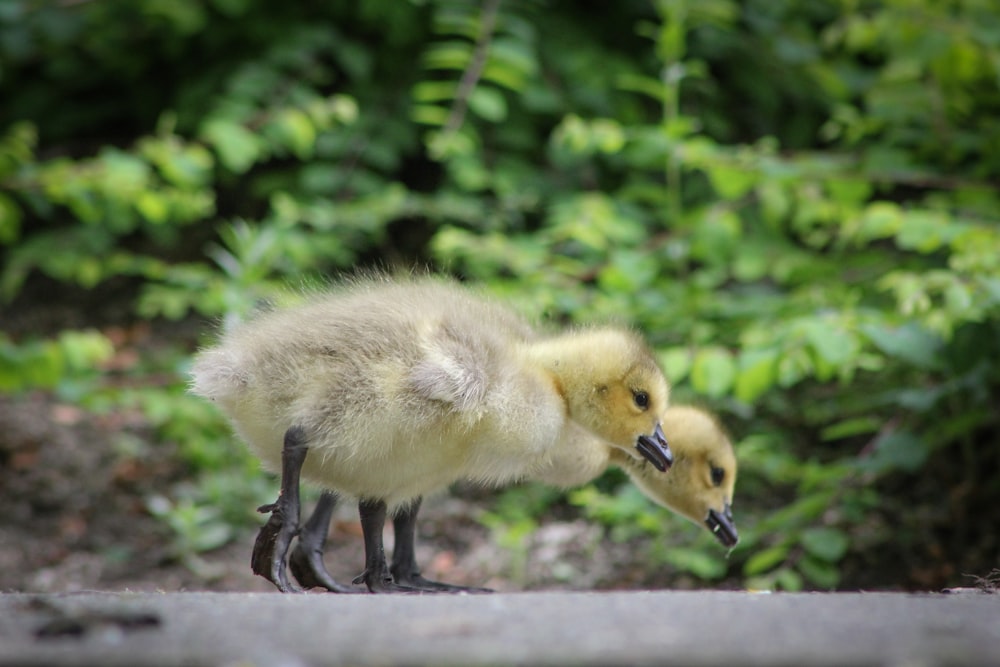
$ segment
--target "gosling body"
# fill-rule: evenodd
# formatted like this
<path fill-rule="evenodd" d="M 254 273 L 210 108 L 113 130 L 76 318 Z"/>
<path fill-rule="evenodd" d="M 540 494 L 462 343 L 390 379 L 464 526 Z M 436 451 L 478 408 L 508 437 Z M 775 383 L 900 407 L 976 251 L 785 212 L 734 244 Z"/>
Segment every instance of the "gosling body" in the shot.
<path fill-rule="evenodd" d="M 378 525 L 378 510 L 400 511 L 419 505 L 420 497 L 463 479 L 494 486 L 541 474 L 555 461 L 574 457 L 592 440 L 665 471 L 672 459 L 658 422 L 667 404 L 669 388 L 650 351 L 636 334 L 619 328 L 584 329 L 553 336 L 540 334 L 518 315 L 451 282 L 430 278 L 399 280 L 380 278 L 358 281 L 324 295 L 313 296 L 299 306 L 267 312 L 225 334 L 219 344 L 200 353 L 193 367 L 192 391 L 217 402 L 241 436 L 269 468 L 282 471 L 284 497 L 299 476 L 334 493 L 358 498 L 373 516 L 371 526 Z M 272 515 L 270 533 L 295 534 L 285 517 Z M 290 514 L 289 501 L 265 508 Z M 284 577 L 280 563 L 268 568 L 275 577 Z"/>

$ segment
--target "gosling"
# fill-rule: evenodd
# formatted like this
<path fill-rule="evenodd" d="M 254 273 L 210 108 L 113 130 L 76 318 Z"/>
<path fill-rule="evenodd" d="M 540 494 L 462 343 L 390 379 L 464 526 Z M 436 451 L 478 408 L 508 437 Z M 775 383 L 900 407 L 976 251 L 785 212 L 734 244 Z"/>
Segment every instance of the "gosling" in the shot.
<path fill-rule="evenodd" d="M 495 487 L 542 473 L 556 460 L 569 460 L 596 441 L 619 451 L 622 459 L 645 460 L 662 475 L 674 460 L 659 423 L 668 403 L 669 387 L 648 346 L 633 332 L 616 328 L 579 329 L 558 335 L 541 335 L 516 314 L 445 279 L 372 277 L 358 280 L 293 307 L 266 312 L 225 334 L 219 344 L 199 352 L 192 369 L 192 392 L 215 401 L 266 466 L 281 473 L 279 499 L 258 509 L 271 515 L 258 534 L 251 559 L 252 569 L 285 592 L 298 590 L 288 579 L 286 567 L 304 587 L 321 586 L 335 592 L 357 592 L 331 579 L 321 559 L 330 514 L 340 494 L 357 498 L 365 548 L 365 570 L 355 581 L 374 593 L 472 590 L 423 579 L 412 560 L 412 538 L 421 497 L 463 479 Z M 300 477 L 325 488 L 313 516 L 300 527 Z M 386 564 L 381 531 L 390 512 L 405 549 L 395 553 L 393 571 Z M 286 562 L 292 537 L 301 536 L 287 567 Z"/>
<path fill-rule="evenodd" d="M 637 486 L 653 501 L 698 524 L 706 527 L 724 547 L 731 548 L 737 545 L 739 539 L 732 511 L 737 465 L 734 449 L 726 432 L 710 414 L 690 406 L 673 406 L 665 412 L 664 420 L 683 454 L 678 453 L 675 458 L 676 467 L 668 476 L 655 475 L 644 463 L 611 451 L 611 462 L 626 471 Z"/>
<path fill-rule="evenodd" d="M 578 486 L 594 479 L 611 466 L 622 468 L 637 486 L 654 502 L 698 524 L 707 527 L 724 547 L 731 548 L 738 543 L 738 533 L 733 519 L 732 506 L 737 467 L 733 446 L 726 432 L 712 415 L 701 409 L 690 406 L 670 406 L 663 415 L 662 427 L 675 458 L 669 474 L 663 475 L 650 468 L 647 461 L 638 459 L 593 440 L 588 447 L 580 448 L 580 454 L 571 458 L 555 458 L 532 479 L 566 488 Z"/>

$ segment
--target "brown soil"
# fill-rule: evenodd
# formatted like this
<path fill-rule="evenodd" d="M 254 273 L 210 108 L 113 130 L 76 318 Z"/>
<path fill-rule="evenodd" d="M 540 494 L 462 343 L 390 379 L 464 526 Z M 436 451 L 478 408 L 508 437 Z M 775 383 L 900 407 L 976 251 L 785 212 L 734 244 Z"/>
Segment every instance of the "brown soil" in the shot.
<path fill-rule="evenodd" d="M 149 511 L 150 497 L 169 496 L 190 475 L 177 452 L 177 445 L 158 441 L 140 411 L 123 409 L 97 416 L 41 391 L 15 397 L 0 396 L 0 591 L 58 592 L 82 590 L 165 590 L 274 591 L 270 583 L 250 573 L 249 559 L 256 528 L 244 527 L 223 548 L 178 558 L 173 532 Z M 554 507 L 531 533 L 513 542 L 494 533 L 478 519 L 497 502 L 494 494 L 462 487 L 439 497 L 427 499 L 421 512 L 418 560 L 428 578 L 501 590 L 570 589 L 691 588 L 699 583 L 683 573 L 649 564 L 649 543 L 613 541 L 600 526 L 584 520 L 576 507 Z M 976 585 L 977 578 L 995 588 L 998 539 L 994 529 L 999 487 L 995 475 L 998 451 L 995 447 L 977 470 L 976 484 L 968 482 L 968 464 L 940 451 L 928 469 L 935 472 L 917 479 L 901 476 L 882 482 L 880 492 L 887 502 L 880 515 L 886 524 L 905 514 L 921 533 L 901 542 L 898 554 L 883 545 L 848 555 L 841 565 L 841 588 L 939 590 L 944 587 Z M 121 371 L 179 340 L 191 348 L 205 329 L 203 322 L 156 327 L 155 338 L 148 324 L 129 323 L 123 299 L 108 298 L 85 308 L 44 299 L 28 300 L 4 313 L 4 330 L 15 338 L 101 323 L 120 348 L 111 364 Z M 356 511 L 347 505 L 339 507 L 332 523 L 326 564 L 337 580 L 348 581 L 362 569 L 363 553 Z M 698 531 L 678 521 L 684 540 Z M 716 588 L 739 586 L 737 578 L 715 583 Z M 386 530 L 386 546 L 391 549 L 392 533 Z"/>
<path fill-rule="evenodd" d="M 146 427 L 137 417 L 101 417 L 56 401 L 42 392 L 23 397 L 0 399 L 0 558 L 0 591 L 55 592 L 90 590 L 176 591 L 181 590 L 274 591 L 270 583 L 252 574 L 248 563 L 256 529 L 245 528 L 225 547 L 181 561 L 172 550 L 172 532 L 146 509 L 150 496 L 167 494 L 186 472 L 169 446 L 141 447 L 141 455 L 121 451 L 121 437 L 143 438 Z M 491 505 L 492 494 L 474 489 L 458 489 L 449 494 L 427 499 L 421 512 L 418 558 L 426 577 L 458 584 L 486 586 L 499 590 L 636 588 L 692 585 L 682 580 L 666 580 L 670 573 L 648 573 L 637 560 L 635 546 L 607 540 L 601 528 L 574 515 L 573 508 L 565 508 L 522 540 L 521 549 L 500 548 L 492 532 L 475 518 Z M 342 505 L 334 516 L 327 555 L 328 568 L 338 580 L 347 581 L 362 570 L 363 556 L 360 527 L 353 506 Z M 386 530 L 387 550 L 392 544 L 392 528 Z"/>

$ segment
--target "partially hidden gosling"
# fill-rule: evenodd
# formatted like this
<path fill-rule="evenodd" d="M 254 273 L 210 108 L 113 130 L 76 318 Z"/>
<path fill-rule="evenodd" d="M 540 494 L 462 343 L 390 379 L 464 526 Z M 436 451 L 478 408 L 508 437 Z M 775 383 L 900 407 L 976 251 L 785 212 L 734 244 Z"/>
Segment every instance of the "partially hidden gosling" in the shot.
<path fill-rule="evenodd" d="M 664 475 L 641 460 L 594 440 L 575 457 L 555 458 L 532 479 L 567 488 L 578 486 L 594 479 L 612 465 L 623 469 L 644 494 L 656 503 L 710 530 L 725 547 L 734 547 L 739 539 L 732 513 L 732 506 L 737 470 L 736 458 L 729 437 L 713 415 L 697 407 L 676 405 L 668 408 L 662 415 L 662 427 L 675 459 L 669 473 Z"/>
<path fill-rule="evenodd" d="M 192 391 L 216 402 L 241 436 L 268 467 L 282 474 L 282 492 L 276 503 L 260 508 L 272 514 L 255 543 L 253 569 L 283 590 L 295 590 L 286 577 L 284 561 L 292 538 L 299 535 L 299 548 L 292 555 L 292 572 L 303 585 L 321 585 L 336 591 L 351 589 L 334 583 L 322 567 L 321 553 L 330 510 L 338 494 L 358 498 L 366 547 L 366 569 L 359 579 L 372 592 L 458 589 L 420 578 L 409 553 L 386 568 L 380 530 L 388 509 L 411 534 L 421 496 L 463 479 L 494 486 L 543 474 L 555 462 L 587 456 L 594 443 L 616 452 L 616 463 L 632 459 L 643 477 L 664 474 L 673 459 L 660 427 L 670 391 L 650 349 L 635 333 L 618 327 L 579 329 L 553 335 L 540 334 L 515 313 L 450 281 L 433 278 L 388 279 L 367 278 L 309 298 L 301 305 L 266 312 L 224 334 L 220 343 L 199 353 L 193 367 Z M 327 490 L 313 519 L 299 526 L 299 475 Z"/>

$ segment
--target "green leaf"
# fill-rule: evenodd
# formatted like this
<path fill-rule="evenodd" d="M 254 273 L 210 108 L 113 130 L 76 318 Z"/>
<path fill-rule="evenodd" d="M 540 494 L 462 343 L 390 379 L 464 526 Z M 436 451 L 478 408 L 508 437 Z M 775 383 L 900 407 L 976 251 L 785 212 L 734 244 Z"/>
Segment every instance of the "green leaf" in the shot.
<path fill-rule="evenodd" d="M 664 102 L 665 93 L 662 81 L 653 77 L 643 75 L 637 72 L 625 72 L 620 75 L 616 82 L 618 87 L 622 90 L 633 92 L 645 95 L 661 104 Z"/>
<path fill-rule="evenodd" d="M 846 419 L 833 424 L 823 429 L 820 435 L 821 439 L 825 441 L 831 441 L 877 431 L 884 421 L 878 418 L 869 416 Z"/>
<path fill-rule="evenodd" d="M 416 84 L 413 88 L 412 93 L 412 97 L 415 102 L 422 103 L 433 103 L 449 101 L 454 99 L 457 87 L 453 81 L 423 81 Z"/>
<path fill-rule="evenodd" d="M 750 170 L 733 167 L 726 165 L 715 165 L 705 168 L 714 189 L 723 199 L 731 201 L 743 197 L 756 183 L 757 175 Z"/>
<path fill-rule="evenodd" d="M 669 382 L 676 384 L 684 379 L 690 371 L 692 366 L 693 356 L 690 350 L 685 347 L 673 347 L 659 353 L 658 358 L 660 363 Z"/>
<path fill-rule="evenodd" d="M 610 263 L 603 268 L 598 276 L 598 281 L 602 288 L 611 293 L 631 293 L 648 288 L 655 278 L 660 267 L 654 256 L 649 253 L 645 253 L 632 250 L 619 250 L 613 252 Z"/>
<path fill-rule="evenodd" d="M 228 169 L 234 173 L 240 174 L 245 172 L 257 161 L 261 154 L 261 148 L 259 140 L 256 135 L 239 123 L 220 119 L 214 119 L 205 123 L 201 133 L 204 138 L 216 151 L 222 164 Z"/>
<path fill-rule="evenodd" d="M 230 17 L 238 16 L 246 12 L 251 0 L 212 0 L 212 5 L 222 13 Z"/>
<path fill-rule="evenodd" d="M 742 225 L 739 217 L 732 211 L 717 207 L 707 210 L 706 215 L 696 224 L 692 232 L 691 245 L 692 256 L 708 264 L 715 264 L 728 263 L 730 258 L 738 248 L 742 235 Z"/>
<path fill-rule="evenodd" d="M 776 179 L 771 180 L 764 180 L 757 189 L 757 195 L 760 199 L 763 219 L 772 227 L 777 228 L 787 218 L 793 207 L 793 200 L 786 186 Z"/>
<path fill-rule="evenodd" d="M 881 473 L 896 470 L 911 472 L 919 470 L 926 460 L 929 454 L 929 448 L 925 441 L 914 434 L 906 431 L 896 431 L 885 436 L 877 441 L 872 457 L 867 461 L 862 462 L 863 466 L 875 472 Z"/>
<path fill-rule="evenodd" d="M 755 282 L 765 277 L 771 268 L 773 256 L 781 249 L 774 244 L 760 241 L 748 233 L 740 243 L 739 250 L 731 259 L 731 268 L 734 277 L 743 282 Z"/>
<path fill-rule="evenodd" d="M 467 42 L 457 40 L 435 43 L 424 52 L 424 66 L 429 69 L 437 69 L 463 71 L 471 59 L 472 51 L 472 46 Z"/>
<path fill-rule="evenodd" d="M 232 537 L 234 532 L 231 526 L 216 520 L 199 526 L 192 531 L 192 545 L 195 551 L 203 552 L 216 549 L 226 544 Z"/>
<path fill-rule="evenodd" d="M 487 63 L 483 71 L 483 79 L 496 82 L 516 92 L 521 90 L 530 77 L 534 75 L 538 68 L 539 61 L 536 53 L 521 40 L 499 36 L 492 42 Z"/>
<path fill-rule="evenodd" d="M 866 208 L 862 216 L 860 228 L 858 232 L 859 241 L 866 243 L 873 240 L 892 237 L 899 231 L 903 223 L 903 215 L 899 206 L 890 202 L 881 201 L 873 203 Z"/>
<path fill-rule="evenodd" d="M 109 186 L 117 193 L 125 194 L 139 191 L 149 183 L 151 170 L 148 163 L 135 155 L 113 148 L 106 148 L 100 152 L 99 160 L 106 171 L 106 178 Z"/>
<path fill-rule="evenodd" d="M 738 364 L 739 368 L 735 384 L 734 393 L 737 399 L 746 403 L 752 402 L 765 393 L 775 385 L 777 380 L 777 368 L 778 352 L 774 349 L 760 349 L 756 350 L 745 350 L 741 352 Z"/>
<path fill-rule="evenodd" d="M 797 592 L 803 590 L 803 584 L 802 577 L 793 569 L 789 567 L 783 567 L 773 572 L 772 576 L 775 583 L 781 590 L 792 592 Z"/>
<path fill-rule="evenodd" d="M 22 215 L 21 209 L 17 204 L 14 199 L 5 194 L 0 193 L 0 244 L 8 245 L 14 242 L 19 238 L 20 234 Z"/>
<path fill-rule="evenodd" d="M 72 370 L 87 370 L 109 359 L 114 353 L 113 344 L 102 334 L 95 331 L 64 331 L 59 338 L 59 343 L 68 368 Z"/>
<path fill-rule="evenodd" d="M 940 248 L 945 239 L 948 221 L 945 215 L 936 212 L 918 211 L 913 211 L 906 214 L 901 227 L 896 237 L 897 243 L 900 248 L 926 253 L 933 252 Z"/>
<path fill-rule="evenodd" d="M 790 545 L 786 544 L 781 544 L 759 551 L 749 558 L 744 565 L 743 572 L 745 576 L 755 576 L 769 571 L 785 561 L 789 552 Z"/>
<path fill-rule="evenodd" d="M 822 527 L 809 529 L 803 532 L 800 539 L 803 548 L 810 554 L 823 561 L 834 563 L 840 560 L 845 554 L 849 545 L 848 537 L 844 532 L 834 528 Z"/>
<path fill-rule="evenodd" d="M 410 110 L 410 117 L 415 123 L 440 127 L 444 126 L 448 119 L 449 115 L 448 109 L 441 106 L 430 104 L 414 104 Z"/>
<path fill-rule="evenodd" d="M 825 181 L 825 188 L 832 198 L 841 203 L 852 205 L 856 205 L 866 201 L 871 196 L 872 190 L 872 184 L 867 181 L 860 178 L 833 178 Z"/>
<path fill-rule="evenodd" d="M 887 355 L 903 360 L 918 368 L 934 369 L 940 366 L 940 353 L 943 343 L 942 339 L 916 323 L 907 323 L 897 327 L 891 327 L 885 324 L 875 323 L 863 325 L 859 328 L 877 348 Z"/>
<path fill-rule="evenodd" d="M 169 205 L 166 199 L 162 194 L 150 190 L 146 190 L 139 194 L 135 202 L 136 208 L 143 217 L 148 221 L 154 224 L 161 224 L 167 221 L 169 216 Z"/>
<path fill-rule="evenodd" d="M 668 549 L 664 555 L 666 562 L 678 569 L 689 572 L 702 579 L 710 580 L 722 578 L 726 573 L 727 569 L 725 561 L 720 556 L 711 554 L 704 551 L 692 548 L 677 547 Z"/>
<path fill-rule="evenodd" d="M 700 350 L 695 356 L 692 369 L 691 378 L 692 385 L 695 390 L 713 398 L 718 398 L 726 394 L 732 385 L 736 376 L 736 367 L 731 353 L 723 348 L 713 347 Z"/>
<path fill-rule="evenodd" d="M 469 98 L 469 108 L 480 117 L 490 122 L 499 123 L 506 119 L 508 111 L 506 99 L 501 92 L 494 88 L 480 85 L 475 88 Z"/>
<path fill-rule="evenodd" d="M 269 126 L 272 135 L 278 143 L 289 149 L 300 159 L 306 159 L 312 155 L 317 137 L 315 128 L 308 115 L 299 109 L 289 108 L 278 114 Z"/>
<path fill-rule="evenodd" d="M 157 167 L 168 182 L 184 189 L 192 189 L 205 185 L 210 179 L 214 162 L 211 152 L 203 145 L 196 143 L 184 143 L 179 137 L 171 135 L 144 138 L 139 143 L 140 152 Z M 138 169 L 136 164 L 132 170 Z"/>
<path fill-rule="evenodd" d="M 804 323 L 805 334 L 813 350 L 823 362 L 833 368 L 838 368 L 853 360 L 859 350 L 857 339 L 840 324 L 828 318 L 809 320 Z"/>
<path fill-rule="evenodd" d="M 944 290 L 944 298 L 948 311 L 958 316 L 966 315 L 973 307 L 974 303 L 972 290 L 969 285 L 963 283 L 956 279 L 948 284 Z"/>
<path fill-rule="evenodd" d="M 818 587 L 824 589 L 832 589 L 836 587 L 840 580 L 840 574 L 836 566 L 829 563 L 812 557 L 807 555 L 801 559 L 797 564 L 797 568 L 804 576 L 808 580 Z"/>
<path fill-rule="evenodd" d="M 844 373 L 852 367 L 861 349 L 857 338 L 840 323 L 829 317 L 809 319 L 802 323 L 803 332 L 814 355 L 814 370 L 817 379 L 823 381 L 828 380 L 839 372 Z"/>
<path fill-rule="evenodd" d="M 622 150 L 626 142 L 626 135 L 621 125 L 614 120 L 601 118 L 602 119 L 596 119 L 590 124 L 591 141 L 596 149 L 601 152 L 607 154 L 615 154 Z"/>

